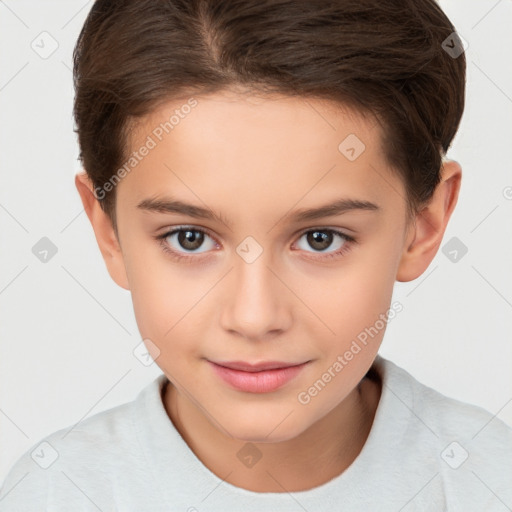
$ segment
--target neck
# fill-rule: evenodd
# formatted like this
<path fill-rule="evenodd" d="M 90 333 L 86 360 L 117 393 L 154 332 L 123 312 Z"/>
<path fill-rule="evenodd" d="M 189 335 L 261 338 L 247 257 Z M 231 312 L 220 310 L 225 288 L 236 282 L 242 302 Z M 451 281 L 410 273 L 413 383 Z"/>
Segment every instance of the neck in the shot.
<path fill-rule="evenodd" d="M 230 484 L 255 492 L 297 492 L 319 486 L 339 475 L 352 464 L 362 449 L 369 434 L 380 396 L 381 384 L 370 372 L 346 398 L 326 415 L 298 436 L 289 440 L 273 443 L 252 443 L 263 455 L 253 467 L 245 468 L 237 457 L 237 453 L 247 442 L 243 440 L 230 438 L 213 426 L 200 410 L 172 385 L 165 386 L 163 399 L 166 410 L 175 427 L 193 452 L 210 471 Z"/>

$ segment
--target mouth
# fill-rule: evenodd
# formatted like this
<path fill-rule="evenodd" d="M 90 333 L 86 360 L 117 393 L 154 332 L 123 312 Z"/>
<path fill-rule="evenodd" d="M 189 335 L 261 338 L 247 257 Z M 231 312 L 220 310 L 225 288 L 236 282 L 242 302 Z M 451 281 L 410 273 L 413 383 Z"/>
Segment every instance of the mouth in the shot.
<path fill-rule="evenodd" d="M 220 361 L 218 362 L 208 361 L 215 374 L 231 387 L 240 391 L 254 393 L 266 393 L 274 391 L 280 388 L 297 376 L 311 361 L 307 361 L 302 363 L 291 363 L 287 362 L 271 361 L 256 363 L 250 363 L 239 361 Z"/>

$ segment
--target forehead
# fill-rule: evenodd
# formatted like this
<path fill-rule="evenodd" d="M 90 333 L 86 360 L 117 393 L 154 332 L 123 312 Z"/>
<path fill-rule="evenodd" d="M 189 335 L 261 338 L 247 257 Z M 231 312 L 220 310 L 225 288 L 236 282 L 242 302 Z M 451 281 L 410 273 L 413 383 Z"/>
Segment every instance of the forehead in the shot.
<path fill-rule="evenodd" d="M 318 139 L 324 139 L 327 145 L 334 139 L 341 137 L 346 130 L 354 130 L 360 139 L 364 139 L 370 144 L 379 141 L 380 135 L 374 118 L 369 114 L 364 114 L 344 104 L 324 99 L 301 96 L 293 97 L 274 94 L 256 94 L 227 90 L 203 96 L 186 96 L 163 103 L 138 120 L 131 129 L 130 146 L 137 146 L 149 134 L 159 142 L 168 135 L 172 134 L 175 143 L 182 134 L 184 142 L 191 135 L 197 140 L 201 137 L 204 142 L 212 142 L 219 146 L 225 134 L 246 143 L 243 148 L 247 149 L 252 145 L 262 145 L 279 140 L 306 140 L 308 146 L 318 146 Z"/>
<path fill-rule="evenodd" d="M 365 116 L 342 104 L 317 98 L 243 94 L 225 91 L 205 96 L 191 96 L 173 100 L 159 106 L 133 126 L 130 139 L 130 152 L 138 152 L 145 147 L 144 156 L 138 158 L 119 186 L 118 194 L 128 194 L 132 204 L 156 193 L 172 191 L 174 195 L 185 194 L 188 199 L 211 197 L 213 193 L 232 194 L 232 202 L 247 207 L 252 200 L 260 205 L 296 201 L 303 197 L 324 196 L 338 188 L 338 195 L 357 195 L 371 201 L 381 198 L 386 189 L 401 189 L 401 182 L 387 164 L 382 151 L 380 126 L 372 116 Z M 389 198 L 396 202 L 400 197 Z"/>

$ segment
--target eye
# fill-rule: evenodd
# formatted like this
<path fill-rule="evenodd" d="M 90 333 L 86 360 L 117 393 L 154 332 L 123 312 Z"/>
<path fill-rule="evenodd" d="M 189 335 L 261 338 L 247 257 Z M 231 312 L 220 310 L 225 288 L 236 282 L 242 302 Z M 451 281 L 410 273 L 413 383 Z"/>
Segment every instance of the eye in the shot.
<path fill-rule="evenodd" d="M 165 233 L 156 237 L 160 242 L 164 251 L 170 253 L 177 258 L 187 258 L 189 254 L 200 254 L 208 251 L 216 247 L 216 242 L 203 230 L 198 228 L 182 226 Z M 205 244 L 205 240 L 211 242 Z M 201 248 L 204 250 L 196 250 Z"/>
<path fill-rule="evenodd" d="M 207 233 L 204 229 L 190 226 L 179 226 L 161 235 L 155 237 L 164 251 L 176 260 L 185 260 L 185 262 L 189 262 L 198 261 L 194 255 L 205 253 L 219 246 L 214 238 Z M 330 258 L 340 256 L 349 250 L 354 243 L 357 243 L 354 238 L 337 230 L 328 228 L 317 228 L 307 230 L 300 236 L 299 242 L 304 238 L 307 245 L 315 250 L 311 251 L 297 243 L 300 249 L 309 253 L 318 254 L 320 258 Z M 334 250 L 328 251 L 329 247 Z M 205 244 L 205 241 L 210 242 Z"/>
<path fill-rule="evenodd" d="M 326 253 L 326 257 L 333 257 L 345 253 L 350 247 L 352 243 L 355 243 L 355 239 L 337 230 L 324 228 L 319 228 L 317 229 L 311 229 L 303 233 L 300 238 L 299 243 L 303 238 L 306 243 L 302 247 L 298 243 L 299 249 L 314 253 Z M 315 250 L 313 251 L 309 251 L 305 245 L 307 245 Z M 329 247 L 334 250 L 328 251 Z"/>

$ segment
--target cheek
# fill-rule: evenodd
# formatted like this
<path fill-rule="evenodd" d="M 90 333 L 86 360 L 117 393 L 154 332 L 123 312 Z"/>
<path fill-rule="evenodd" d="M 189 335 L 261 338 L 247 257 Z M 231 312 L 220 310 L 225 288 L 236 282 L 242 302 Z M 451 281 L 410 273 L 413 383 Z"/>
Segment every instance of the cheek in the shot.
<path fill-rule="evenodd" d="M 347 317 L 352 319 L 352 323 L 357 324 L 363 327 L 370 321 L 374 321 L 379 314 L 384 312 L 388 309 L 392 294 L 394 282 L 385 266 L 381 268 L 377 265 L 373 266 L 365 266 L 363 270 L 353 274 L 345 281 L 346 289 L 346 294 L 343 298 Z"/>
<path fill-rule="evenodd" d="M 184 339 L 196 339 L 199 324 L 197 316 L 208 300 L 208 291 L 214 284 L 214 276 L 191 269 L 186 269 L 185 265 L 180 266 L 170 262 L 164 254 L 158 253 L 159 249 L 152 249 L 138 252 L 136 258 L 131 259 L 129 266 L 129 276 L 134 312 L 139 330 L 143 338 L 150 338 L 162 351 L 177 340 Z"/>
<path fill-rule="evenodd" d="M 309 284 L 309 298 L 315 305 L 315 310 L 319 311 L 326 318 L 326 322 L 337 335 L 350 336 L 357 335 L 360 330 L 375 322 L 381 313 L 385 313 L 389 309 L 395 280 L 396 254 L 380 251 L 375 246 L 375 250 L 366 249 L 360 251 L 347 261 L 346 265 L 341 265 L 339 271 L 333 271 L 330 275 L 328 281 L 323 280 L 323 285 L 319 286 L 319 280 Z"/>
<path fill-rule="evenodd" d="M 307 395 L 310 389 L 316 393 L 315 382 L 327 383 L 317 398 L 312 399 L 311 403 L 319 416 L 326 414 L 342 400 L 362 379 L 374 360 L 383 338 L 386 329 L 391 303 L 394 279 L 390 270 L 393 266 L 393 258 L 390 254 L 388 258 L 381 258 L 376 262 L 372 260 L 365 261 L 362 257 L 358 262 L 344 269 L 336 278 L 332 280 L 327 292 L 322 295 L 318 293 L 317 309 L 322 312 L 321 317 L 334 333 L 329 333 L 316 337 L 318 362 L 301 390 Z"/>

